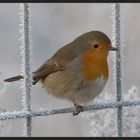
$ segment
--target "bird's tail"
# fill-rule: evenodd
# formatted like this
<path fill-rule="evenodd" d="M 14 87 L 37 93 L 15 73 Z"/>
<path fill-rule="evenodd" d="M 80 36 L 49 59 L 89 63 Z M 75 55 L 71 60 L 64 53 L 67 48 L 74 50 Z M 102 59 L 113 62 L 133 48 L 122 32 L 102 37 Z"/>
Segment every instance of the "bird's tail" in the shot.
<path fill-rule="evenodd" d="M 23 79 L 24 79 L 24 77 L 20 75 L 16 75 L 18 76 L 15 76 L 8 78 L 3 81 L 8 82 L 12 82 L 17 81 Z M 41 79 L 37 78 L 34 78 L 33 76 L 33 80 L 32 84 L 34 85 Z"/>
<path fill-rule="evenodd" d="M 24 76 L 18 75 L 17 76 L 11 77 L 7 79 L 3 80 L 6 82 L 12 82 L 17 81 L 24 78 L 22 77 Z"/>

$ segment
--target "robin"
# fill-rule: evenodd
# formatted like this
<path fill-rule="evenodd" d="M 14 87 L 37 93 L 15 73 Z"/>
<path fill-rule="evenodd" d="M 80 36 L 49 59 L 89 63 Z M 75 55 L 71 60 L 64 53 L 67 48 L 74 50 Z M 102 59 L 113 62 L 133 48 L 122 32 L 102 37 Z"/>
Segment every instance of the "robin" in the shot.
<path fill-rule="evenodd" d="M 83 111 L 83 104 L 84 104 L 92 100 L 98 95 L 100 94 L 104 87 L 107 81 L 109 74 L 107 59 L 108 54 L 110 50 L 115 51 L 117 51 L 117 49 L 113 47 L 112 48 L 111 42 L 107 35 L 105 33 L 98 31 L 92 31 L 85 33 L 76 38 L 75 40 L 61 48 L 49 59 L 42 64 L 36 71 L 32 72 L 33 84 L 34 85 L 39 81 L 41 81 L 47 92 L 57 97 L 71 101 L 74 105 L 75 106 L 75 110 L 73 111 L 73 115 L 77 115 L 81 112 Z M 19 75 L 3 80 L 6 82 L 11 82 L 19 80 L 24 78 L 23 76 Z"/>

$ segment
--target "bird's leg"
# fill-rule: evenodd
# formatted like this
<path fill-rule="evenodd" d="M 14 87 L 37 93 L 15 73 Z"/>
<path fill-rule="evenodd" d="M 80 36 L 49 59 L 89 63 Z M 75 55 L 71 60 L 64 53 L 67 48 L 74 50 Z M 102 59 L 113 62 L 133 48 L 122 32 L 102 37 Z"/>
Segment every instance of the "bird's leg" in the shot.
<path fill-rule="evenodd" d="M 73 116 L 75 116 L 79 114 L 81 112 L 83 112 L 83 107 L 80 105 L 76 103 L 74 103 L 75 109 L 73 112 Z"/>

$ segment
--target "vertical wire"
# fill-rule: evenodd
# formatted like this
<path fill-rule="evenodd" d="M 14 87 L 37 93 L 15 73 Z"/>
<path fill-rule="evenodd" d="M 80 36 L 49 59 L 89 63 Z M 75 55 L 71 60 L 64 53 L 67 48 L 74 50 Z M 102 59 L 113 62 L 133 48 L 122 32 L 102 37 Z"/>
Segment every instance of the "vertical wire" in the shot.
<path fill-rule="evenodd" d="M 117 101 L 121 101 L 122 99 L 122 83 L 121 79 L 122 81 L 121 70 L 121 41 L 120 34 L 121 30 L 120 23 L 120 5 L 121 4 L 117 3 L 115 5 L 115 33 L 116 49 L 117 47 L 119 51 L 116 52 L 116 83 L 117 97 Z M 122 106 L 121 106 L 117 108 L 117 122 L 118 132 L 118 136 L 122 136 Z"/>
<path fill-rule="evenodd" d="M 30 37 L 29 32 L 30 32 L 29 27 L 29 7 L 27 3 L 25 3 L 24 6 L 24 29 L 25 33 L 24 31 L 25 39 L 24 37 L 25 47 L 25 76 L 26 74 L 25 80 L 26 96 L 26 101 L 27 111 L 31 112 L 31 93 L 32 81 L 30 80 L 32 76 L 30 64 L 31 64 L 30 61 L 30 40 L 29 35 Z M 31 136 L 32 125 L 31 124 L 32 122 L 31 117 L 27 117 L 27 136 Z"/>
<path fill-rule="evenodd" d="M 31 63 L 31 42 L 30 33 L 29 12 L 29 5 L 26 3 L 25 3 L 21 5 L 21 11 L 22 9 L 21 16 L 21 25 L 22 29 L 20 30 L 21 32 L 21 47 L 20 45 L 21 53 L 21 58 L 22 56 L 21 65 L 21 72 L 24 77 L 22 84 L 23 96 L 22 103 L 25 111 L 31 112 L 31 98 L 32 80 Z M 26 134 L 27 136 L 31 136 L 32 126 L 32 121 L 31 117 L 27 117 L 26 120 L 26 129 L 25 127 Z"/>

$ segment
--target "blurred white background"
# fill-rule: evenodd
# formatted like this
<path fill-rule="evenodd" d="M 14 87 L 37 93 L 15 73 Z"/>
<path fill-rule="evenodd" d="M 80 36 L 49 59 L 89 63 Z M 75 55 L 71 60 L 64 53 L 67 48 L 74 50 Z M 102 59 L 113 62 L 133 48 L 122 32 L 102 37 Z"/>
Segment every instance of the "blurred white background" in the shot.
<path fill-rule="evenodd" d="M 67 4 L 63 3 L 30 3 L 31 12 L 33 45 L 34 45 L 33 52 L 34 59 L 33 60 L 33 70 L 39 67 L 45 60 L 50 58 L 58 49 L 70 42 L 78 36 L 86 32 L 93 30 L 99 30 L 107 34 L 111 39 L 112 24 L 110 3 L 71 3 Z M 19 40 L 20 36 L 19 31 L 19 3 L 11 3 L 7 4 L 1 3 L 0 6 L 0 70 L 0 87 L 2 90 L 4 85 L 3 80 L 4 79 L 20 73 L 20 65 Z M 140 11 L 140 4 L 125 4 L 121 4 L 123 28 L 123 40 L 125 47 L 125 78 L 125 92 L 133 86 L 140 87 L 140 78 L 139 74 L 140 62 L 139 64 L 140 54 L 139 40 L 140 32 L 140 21 L 139 17 Z M 73 117 L 71 113 L 66 114 L 45 117 L 39 117 L 33 118 L 33 133 L 32 131 L 33 136 L 89 136 L 89 132 L 91 128 L 89 125 L 89 120 L 81 115 Z M 47 109 L 51 109 L 69 107 L 73 105 L 67 101 L 58 99 L 46 93 L 41 84 L 38 84 L 32 88 L 32 109 L 38 109 L 42 108 Z M 22 110 L 20 82 L 14 82 L 9 84 L 5 92 L 0 92 L 0 107 L 4 108 L 8 111 Z M 0 131 L 0 136 L 22 136 L 24 122 L 21 118 L 17 120 L 11 120 L 0 122 L 2 123 L 2 127 Z M 106 99 L 115 100 L 116 95 L 112 95 L 112 68 L 111 53 L 108 58 L 109 64 L 110 76 L 107 84 L 102 94 L 108 93 Z M 114 127 L 106 124 L 105 133 L 103 129 L 100 133 L 93 132 L 92 136 L 117 136 L 117 125 L 115 123 Z M 136 129 L 140 129 L 140 123 L 138 124 L 137 128 L 131 128 L 126 131 L 124 135 L 129 136 L 140 136 L 140 134 Z M 103 125 L 105 115 L 102 115 L 98 121 L 96 120 L 95 128 L 99 129 Z M 112 114 L 112 110 L 106 110 L 109 116 L 116 122 L 116 112 L 115 108 Z M 130 131 L 135 129 L 137 132 L 131 134 Z M 100 111 L 94 111 L 99 114 L 103 112 Z M 137 111 L 133 116 L 138 116 Z M 108 116 L 107 121 L 112 120 Z M 132 123 L 137 121 L 135 117 Z M 124 91 L 123 96 L 125 99 L 125 93 Z M 127 125 L 130 122 L 126 122 Z M 86 117 L 86 113 L 84 113 Z"/>

